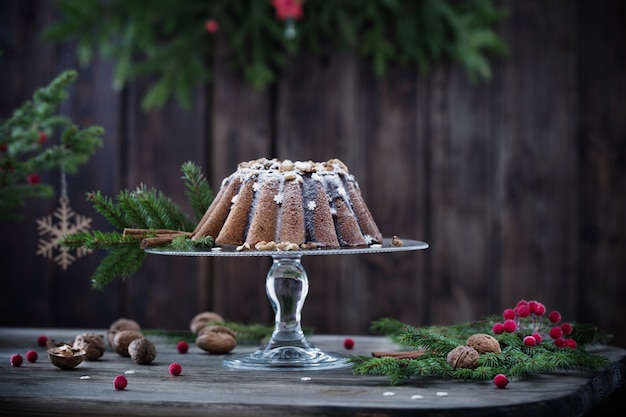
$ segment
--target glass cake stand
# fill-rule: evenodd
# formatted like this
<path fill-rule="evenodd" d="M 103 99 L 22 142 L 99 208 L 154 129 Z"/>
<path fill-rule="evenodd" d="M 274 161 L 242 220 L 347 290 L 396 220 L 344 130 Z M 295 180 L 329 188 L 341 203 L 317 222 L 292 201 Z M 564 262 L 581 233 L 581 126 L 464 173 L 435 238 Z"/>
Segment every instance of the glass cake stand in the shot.
<path fill-rule="evenodd" d="M 268 343 L 254 352 L 247 354 L 232 355 L 223 360 L 224 365 L 230 368 L 257 370 L 316 370 L 341 368 L 351 366 L 345 356 L 337 353 L 322 351 L 311 344 L 304 335 L 301 326 L 301 312 L 308 292 L 309 284 L 307 274 L 301 263 L 301 256 L 387 253 L 419 250 L 428 248 L 428 244 L 420 241 L 403 239 L 404 244 L 400 246 L 393 246 L 390 238 L 384 238 L 382 244 L 356 248 L 322 249 L 291 251 L 259 251 L 255 250 L 237 251 L 235 246 L 225 245 L 208 250 L 178 251 L 156 248 L 146 249 L 146 253 L 175 256 L 250 257 L 270 256 L 274 259 L 266 277 L 266 292 L 275 313 L 275 328 Z"/>

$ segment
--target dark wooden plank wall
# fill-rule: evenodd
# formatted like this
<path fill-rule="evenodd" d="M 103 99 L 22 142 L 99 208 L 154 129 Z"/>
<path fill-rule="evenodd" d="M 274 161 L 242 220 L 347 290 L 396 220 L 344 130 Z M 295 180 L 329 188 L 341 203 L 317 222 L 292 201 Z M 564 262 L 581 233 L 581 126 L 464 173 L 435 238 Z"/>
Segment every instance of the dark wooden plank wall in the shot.
<path fill-rule="evenodd" d="M 98 60 L 83 70 L 62 111 L 81 125 L 98 124 L 106 128 L 105 145 L 79 174 L 69 180 L 71 206 L 79 213 L 93 217 L 95 229 L 109 227 L 83 198 L 86 191 L 99 190 L 110 196 L 141 183 L 157 188 L 185 206 L 180 167 L 187 160 L 202 165 L 215 190 L 240 161 L 264 156 L 305 160 L 343 159 L 360 182 L 363 193 L 383 233 L 428 241 L 432 248 L 416 253 L 303 258 L 311 284 L 302 321 L 322 333 L 365 334 L 371 321 L 388 315 L 412 324 L 446 324 L 475 319 L 512 305 L 520 298 L 537 299 L 562 312 L 566 319 L 593 322 L 616 334 L 616 343 L 625 347 L 625 190 L 624 157 L 626 94 L 623 1 L 502 1 L 511 14 L 499 30 L 512 49 L 511 57 L 493 60 L 493 81 L 471 84 L 460 67 L 439 62 L 427 76 L 402 68 L 391 68 L 387 78 L 378 79 L 369 65 L 349 52 L 326 50 L 319 56 L 300 56 L 284 68 L 277 84 L 262 92 L 253 91 L 228 66 L 228 49 L 219 41 L 214 84 L 197 89 L 192 110 L 182 110 L 174 101 L 161 111 L 141 112 L 139 104 L 148 82 L 139 79 L 117 94 L 110 88 L 112 63 Z M 25 326 L 104 327 L 120 316 L 133 317 L 146 327 L 185 328 L 193 314 L 209 308 L 235 321 L 272 323 L 272 314 L 263 283 L 271 259 L 207 259 L 149 256 L 139 273 L 100 292 L 91 290 L 89 278 L 103 253 L 80 259 L 67 272 L 35 254 L 38 239 L 35 220 L 54 211 L 57 201 L 36 201 L 25 207 L 23 222 L 2 222 L 0 325 Z M 37 32 L 55 18 L 50 1 L 3 1 L 0 11 L 2 42 L 0 116 L 4 117 L 65 68 L 76 68 L 72 46 L 41 43 Z M 59 181 L 51 174 L 43 180 Z"/>

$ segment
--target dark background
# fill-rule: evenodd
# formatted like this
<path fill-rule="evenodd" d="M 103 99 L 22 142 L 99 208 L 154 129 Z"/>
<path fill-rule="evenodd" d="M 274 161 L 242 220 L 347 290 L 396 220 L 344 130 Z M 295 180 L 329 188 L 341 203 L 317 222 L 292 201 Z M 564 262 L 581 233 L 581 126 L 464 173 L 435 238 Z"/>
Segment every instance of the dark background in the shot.
<path fill-rule="evenodd" d="M 366 334 L 371 321 L 388 316 L 416 325 L 460 323 L 504 310 L 523 298 L 540 300 L 550 310 L 559 309 L 566 320 L 593 323 L 616 336 L 613 343 L 626 348 L 626 277 L 624 144 L 626 140 L 626 1 L 511 0 L 498 3 L 511 12 L 497 29 L 512 50 L 509 57 L 492 59 L 493 79 L 473 84 L 458 65 L 441 61 L 425 76 L 404 68 L 390 68 L 387 78 L 375 77 L 371 65 L 350 52 L 329 50 L 320 56 L 300 55 L 288 63 L 276 84 L 262 92 L 254 91 L 227 65 L 229 52 L 218 32 L 214 83 L 196 89 L 191 110 L 181 109 L 174 101 L 161 110 L 144 112 L 139 105 L 150 81 L 138 79 L 119 92 L 112 89 L 112 61 L 97 60 L 87 68 L 79 68 L 72 44 L 42 43 L 38 34 L 57 17 L 51 1 L 29 0 L 0 2 L 0 81 L 0 118 L 4 118 L 65 69 L 79 69 L 79 77 L 60 111 L 81 126 L 98 125 L 105 127 L 104 144 L 78 174 L 68 178 L 70 205 L 80 215 L 93 217 L 92 228 L 109 231 L 109 225 L 85 200 L 85 192 L 99 190 L 108 197 L 143 184 L 157 188 L 187 208 L 180 168 L 186 160 L 201 165 L 214 190 L 240 161 L 263 157 L 322 161 L 338 156 L 358 179 L 364 196 L 383 234 L 428 241 L 428 250 L 398 254 L 310 257 L 302 259 L 312 285 L 303 312 L 303 323 L 319 333 Z M 124 281 L 116 281 L 101 292 L 91 289 L 90 277 L 104 254 L 97 252 L 75 261 L 66 272 L 50 260 L 36 255 L 38 236 L 36 220 L 51 214 L 59 206 L 56 199 L 29 202 L 21 222 L 1 221 L 0 326 L 106 327 L 120 316 L 133 318 L 146 328 L 186 329 L 192 316 L 203 310 L 214 310 L 230 320 L 248 323 L 272 323 L 273 315 L 263 284 L 271 259 L 208 259 L 149 256 L 138 273 Z M 57 185 L 59 173 L 49 173 L 42 180 Z"/>

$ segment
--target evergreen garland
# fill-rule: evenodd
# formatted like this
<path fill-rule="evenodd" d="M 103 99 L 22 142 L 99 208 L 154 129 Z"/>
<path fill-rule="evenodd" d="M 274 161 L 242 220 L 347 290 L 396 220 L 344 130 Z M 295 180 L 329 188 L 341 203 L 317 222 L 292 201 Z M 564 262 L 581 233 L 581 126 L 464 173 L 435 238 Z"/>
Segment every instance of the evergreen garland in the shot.
<path fill-rule="evenodd" d="M 92 249 L 103 249 L 108 252 L 96 269 L 91 278 L 93 289 L 103 289 L 117 278 L 125 279 L 137 271 L 141 266 L 147 253 L 140 247 L 143 237 L 157 236 L 157 229 L 164 229 L 182 231 L 192 231 L 213 200 L 213 196 L 210 186 L 198 166 L 189 161 L 181 166 L 188 197 L 195 214 L 195 219 L 186 214 L 182 208 L 158 190 L 141 185 L 134 190 L 121 190 L 115 199 L 102 195 L 100 191 L 87 193 L 87 200 L 91 202 L 94 209 L 119 231 L 106 232 L 94 230 L 86 232 L 76 232 L 65 235 L 60 244 L 71 249 L 83 248 Z M 172 249 L 187 250 L 197 247 L 213 247 L 214 243 L 211 237 L 192 241 L 189 237 L 178 236 L 171 243 Z M 145 235 L 140 236 L 136 235 L 128 236 L 124 234 L 125 229 L 146 229 Z"/>
<path fill-rule="evenodd" d="M 215 36 L 223 36 L 231 52 L 233 66 L 241 72 L 252 87 L 262 89 L 275 81 L 278 73 L 291 57 L 301 52 L 319 53 L 326 46 L 353 50 L 371 63 L 376 74 L 384 76 L 389 65 L 397 64 L 425 72 L 436 62 L 445 59 L 453 60 L 463 66 L 472 81 L 492 77 L 487 55 L 503 55 L 508 49 L 493 28 L 507 13 L 495 6 L 493 0 L 332 0 L 186 0 L 182 2 L 167 0 L 151 0 L 147 6 L 144 0 L 56 0 L 61 19 L 44 30 L 43 38 L 52 41 L 76 40 L 79 60 L 86 65 L 96 53 L 115 60 L 114 86 L 119 89 L 136 77 L 150 75 L 154 82 L 142 101 L 145 109 L 162 107 L 170 97 L 176 96 L 184 107 L 190 106 L 190 91 L 200 83 L 212 80 L 211 62 L 215 59 Z"/>
<path fill-rule="evenodd" d="M 529 374 L 576 370 L 590 370 L 595 371 L 603 369 L 608 365 L 608 358 L 600 355 L 592 355 L 584 350 L 583 345 L 606 343 L 611 337 L 588 324 L 577 324 L 573 326 L 572 337 L 577 337 L 578 348 L 558 347 L 548 340 L 534 346 L 525 346 L 519 334 L 513 333 L 492 334 L 492 327 L 501 317 L 491 316 L 480 321 L 444 326 L 412 327 L 392 318 L 385 318 L 372 322 L 370 329 L 375 333 L 387 335 L 393 340 L 403 346 L 413 349 L 426 351 L 426 353 L 411 359 L 391 357 L 353 356 L 348 359 L 353 365 L 352 370 L 355 375 L 376 375 L 388 377 L 390 385 L 400 384 L 414 377 L 424 378 L 435 377 L 462 380 L 488 380 L 499 374 L 504 374 L 510 377 L 519 377 Z M 477 333 L 484 333 L 493 335 L 501 345 L 502 353 L 482 353 L 478 360 L 478 365 L 475 369 L 453 368 L 447 361 L 447 354 L 456 347 L 465 344 L 468 337 Z"/>
<path fill-rule="evenodd" d="M 15 220 L 23 218 L 16 210 L 24 206 L 27 200 L 33 198 L 48 198 L 54 196 L 54 186 L 41 183 L 40 173 L 61 167 L 66 173 L 75 174 L 78 170 L 79 165 L 86 163 L 97 147 L 102 145 L 101 136 L 105 133 L 101 126 L 93 126 L 82 129 L 77 126 L 68 118 L 54 114 L 57 108 L 68 96 L 66 90 L 77 77 L 77 71 L 69 70 L 57 76 L 49 85 L 39 88 L 34 94 L 32 100 L 26 102 L 14 112 L 10 118 L 0 121 L 0 217 Z M 56 130 L 60 132 L 60 145 L 49 145 L 49 139 Z"/>

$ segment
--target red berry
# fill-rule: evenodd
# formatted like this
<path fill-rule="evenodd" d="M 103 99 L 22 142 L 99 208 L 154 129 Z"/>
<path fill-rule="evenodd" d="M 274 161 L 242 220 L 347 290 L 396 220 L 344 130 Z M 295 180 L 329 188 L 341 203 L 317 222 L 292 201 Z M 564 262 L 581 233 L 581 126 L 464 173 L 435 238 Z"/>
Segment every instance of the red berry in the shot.
<path fill-rule="evenodd" d="M 178 352 L 182 354 L 187 353 L 189 348 L 189 346 L 187 342 L 185 341 L 179 341 L 176 346 Z"/>
<path fill-rule="evenodd" d="M 495 323 L 492 328 L 492 332 L 495 334 L 502 334 L 504 331 L 504 326 L 503 324 L 498 322 L 499 323 Z"/>
<path fill-rule="evenodd" d="M 530 309 L 529 309 L 527 304 L 521 304 L 523 305 L 519 305 L 516 309 L 516 312 L 518 316 L 523 317 L 521 318 L 528 317 L 530 314 Z"/>
<path fill-rule="evenodd" d="M 41 177 L 36 173 L 32 173 L 34 174 L 30 174 L 27 178 L 27 182 L 30 184 L 39 184 L 41 181 Z"/>
<path fill-rule="evenodd" d="M 570 323 L 566 322 L 564 324 L 563 322 L 560 326 L 562 330 L 564 335 L 568 335 L 572 333 L 573 329 L 572 325 Z"/>
<path fill-rule="evenodd" d="M 550 333 L 550 337 L 553 339 L 557 339 L 562 338 L 563 334 L 563 330 L 558 326 L 554 326 L 556 327 L 551 328 Z"/>
<path fill-rule="evenodd" d="M 173 363 L 171 363 L 169 367 L 169 373 L 173 376 L 177 376 L 181 374 L 182 370 L 182 368 L 180 364 L 175 362 Z"/>
<path fill-rule="evenodd" d="M 123 375 L 119 375 L 114 378 L 114 388 L 117 390 L 124 390 L 127 386 L 128 382 L 125 376 Z"/>
<path fill-rule="evenodd" d="M 13 354 L 10 359 L 10 362 L 12 366 L 17 367 L 21 366 L 23 362 L 23 357 L 19 354 Z"/>
<path fill-rule="evenodd" d="M 509 381 L 505 374 L 498 374 L 494 377 L 493 381 L 494 385 L 498 388 L 504 388 L 508 385 Z"/>
<path fill-rule="evenodd" d="M 351 349 L 353 348 L 355 343 L 353 339 L 351 338 L 346 338 L 343 343 L 345 348 L 347 349 Z"/>
<path fill-rule="evenodd" d="M 536 341 L 537 344 L 541 343 L 543 339 L 541 335 L 542 334 L 537 333 L 533 333 L 532 336 Z"/>
<path fill-rule="evenodd" d="M 561 338 L 558 338 L 553 341 L 554 345 L 558 347 L 565 347 L 565 339 Z"/>
<path fill-rule="evenodd" d="M 37 343 L 38 345 L 43 347 L 46 346 L 48 339 L 45 335 L 40 335 L 37 339 Z"/>
<path fill-rule="evenodd" d="M 43 131 L 39 131 L 39 143 L 43 144 L 46 141 L 47 137 L 46 133 Z"/>
<path fill-rule="evenodd" d="M 558 323 L 561 319 L 561 314 L 557 311 L 552 311 L 551 313 L 550 311 L 548 318 L 550 322 L 554 323 Z"/>
<path fill-rule="evenodd" d="M 538 306 L 539 303 L 537 301 L 533 300 L 532 300 L 528 302 L 528 307 L 531 314 L 532 314 L 536 313 Z"/>
<path fill-rule="evenodd" d="M 514 320 L 511 319 L 507 319 L 504 323 L 504 330 L 509 333 L 511 333 L 515 331 L 517 327 L 517 326 Z"/>
<path fill-rule="evenodd" d="M 205 30 L 210 33 L 215 33 L 219 30 L 219 26 L 216 20 L 212 19 L 210 19 L 206 21 L 205 26 Z"/>
<path fill-rule="evenodd" d="M 524 345 L 529 347 L 531 346 L 535 346 L 537 343 L 536 339 L 532 336 L 526 336 L 525 338 L 524 336 L 523 343 Z"/>
<path fill-rule="evenodd" d="M 564 342 L 564 346 L 567 347 L 574 349 L 577 347 L 577 344 L 575 340 L 573 339 L 565 339 Z"/>
<path fill-rule="evenodd" d="M 38 354 L 37 352 L 33 350 L 30 350 L 26 352 L 26 356 L 25 354 L 27 360 L 32 363 L 36 362 L 38 358 Z"/>
<path fill-rule="evenodd" d="M 536 316 L 542 316 L 545 314 L 546 310 L 545 306 L 543 304 L 539 303 L 537 303 L 537 307 L 535 313 Z"/>
<path fill-rule="evenodd" d="M 510 319 L 514 319 L 516 316 L 515 310 L 509 308 L 503 311 L 503 318 L 506 320 Z"/>

